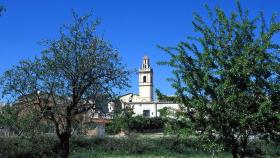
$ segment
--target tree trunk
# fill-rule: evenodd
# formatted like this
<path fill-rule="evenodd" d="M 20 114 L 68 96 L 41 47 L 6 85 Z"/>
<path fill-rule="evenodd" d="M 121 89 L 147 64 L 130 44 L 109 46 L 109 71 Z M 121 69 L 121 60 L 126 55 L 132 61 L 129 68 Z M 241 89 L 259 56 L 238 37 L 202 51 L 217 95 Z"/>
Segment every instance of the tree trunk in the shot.
<path fill-rule="evenodd" d="M 62 133 L 59 137 L 60 141 L 61 151 L 61 157 L 64 158 L 68 158 L 69 154 L 69 142 L 70 134 L 66 133 Z"/>
<path fill-rule="evenodd" d="M 238 145 L 237 144 L 233 144 L 231 148 L 232 156 L 234 158 L 238 158 Z"/>
<path fill-rule="evenodd" d="M 240 158 L 244 158 L 245 156 L 245 152 L 244 151 L 240 151 Z"/>
<path fill-rule="evenodd" d="M 241 149 L 240 154 L 240 158 L 244 158 L 245 157 L 245 153 L 247 146 L 247 138 L 246 136 L 243 140 L 242 138 Z"/>

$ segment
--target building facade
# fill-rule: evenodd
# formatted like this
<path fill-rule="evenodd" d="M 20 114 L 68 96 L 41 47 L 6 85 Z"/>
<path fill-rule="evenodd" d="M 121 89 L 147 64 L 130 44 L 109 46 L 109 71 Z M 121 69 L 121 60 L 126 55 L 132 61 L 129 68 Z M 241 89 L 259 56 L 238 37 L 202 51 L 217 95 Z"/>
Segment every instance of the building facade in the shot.
<path fill-rule="evenodd" d="M 146 117 L 157 117 L 161 116 L 159 111 L 164 108 L 167 108 L 175 113 L 176 111 L 180 110 L 180 106 L 178 104 L 170 102 L 162 101 L 154 101 L 153 92 L 153 70 L 150 64 L 150 59 L 146 56 L 144 56 L 141 66 L 139 70 L 139 94 L 128 93 L 120 97 L 120 100 L 122 104 L 122 108 L 129 107 L 133 109 L 134 115 L 142 115 Z M 114 108 L 113 104 L 109 104 L 109 112 L 113 112 Z"/>

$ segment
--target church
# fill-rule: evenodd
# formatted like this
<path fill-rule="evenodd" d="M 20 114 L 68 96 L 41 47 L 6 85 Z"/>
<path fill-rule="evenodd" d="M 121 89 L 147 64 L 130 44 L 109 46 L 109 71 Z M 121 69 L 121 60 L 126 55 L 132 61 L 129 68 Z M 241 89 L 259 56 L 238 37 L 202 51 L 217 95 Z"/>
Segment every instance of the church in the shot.
<path fill-rule="evenodd" d="M 134 115 L 141 115 L 145 117 L 159 117 L 160 115 L 159 110 L 164 108 L 168 108 L 170 110 L 175 114 L 176 111 L 180 110 L 180 108 L 178 104 L 170 102 L 164 101 L 155 101 L 153 95 L 153 90 L 154 86 L 153 81 L 153 70 L 150 64 L 150 60 L 149 60 L 148 56 L 144 56 L 143 59 L 142 64 L 140 68 L 138 73 L 139 79 L 138 81 L 139 85 L 139 94 L 137 94 L 129 93 L 124 95 L 119 98 L 121 102 L 122 106 L 123 109 L 127 107 L 133 109 Z M 114 104 L 112 103 L 108 105 L 109 112 L 113 112 L 114 108 Z"/>

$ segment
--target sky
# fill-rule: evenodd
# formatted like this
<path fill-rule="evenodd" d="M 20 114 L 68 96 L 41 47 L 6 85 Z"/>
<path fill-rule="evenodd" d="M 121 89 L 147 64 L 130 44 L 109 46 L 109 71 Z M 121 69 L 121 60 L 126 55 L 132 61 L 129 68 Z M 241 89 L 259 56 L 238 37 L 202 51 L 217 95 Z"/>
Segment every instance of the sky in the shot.
<path fill-rule="evenodd" d="M 168 55 L 157 47 L 157 45 L 164 46 L 175 46 L 181 41 L 185 41 L 187 36 L 191 36 L 196 35 L 192 27 L 193 13 L 196 12 L 206 19 L 206 11 L 203 5 L 207 4 L 212 8 L 217 5 L 227 12 L 236 10 L 235 0 L 23 0 L 0 0 L 0 3 L 6 7 L 6 12 L 0 19 L 0 74 L 14 65 L 23 59 L 32 59 L 35 55 L 39 55 L 43 48 L 38 43 L 43 40 L 48 39 L 55 39 L 59 37 L 59 29 L 62 24 L 72 23 L 72 10 L 76 11 L 78 14 L 83 15 L 92 11 L 93 17 L 101 19 L 101 24 L 98 28 L 98 32 L 118 50 L 122 58 L 122 62 L 127 65 L 127 68 L 133 70 L 139 69 L 144 55 L 149 56 L 154 73 L 154 88 L 157 88 L 167 95 L 172 95 L 175 91 L 165 79 L 172 76 L 170 68 L 157 65 L 158 61 L 168 60 Z M 249 9 L 250 15 L 254 16 L 263 11 L 267 20 L 274 13 L 280 13 L 280 0 L 241 0 L 242 7 Z M 131 92 L 138 93 L 138 74 L 133 74 L 130 79 L 131 88 L 127 91 L 123 91 L 123 93 Z"/>

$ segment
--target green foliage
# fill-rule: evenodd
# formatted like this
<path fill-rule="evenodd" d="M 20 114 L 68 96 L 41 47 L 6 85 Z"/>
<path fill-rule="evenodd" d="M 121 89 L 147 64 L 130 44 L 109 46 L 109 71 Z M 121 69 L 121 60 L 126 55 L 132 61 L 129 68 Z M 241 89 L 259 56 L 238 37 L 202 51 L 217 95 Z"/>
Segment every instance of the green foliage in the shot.
<path fill-rule="evenodd" d="M 4 6 L 0 5 L 0 17 L 3 13 L 4 11 L 5 13 L 5 9 L 6 10 Z"/>
<path fill-rule="evenodd" d="M 130 121 L 130 130 L 134 130 L 138 132 L 158 130 L 162 130 L 164 127 L 165 120 L 163 118 L 159 117 L 153 117 L 149 118 L 141 116 L 134 116 Z"/>
<path fill-rule="evenodd" d="M 212 155 L 212 151 L 205 150 L 201 145 L 203 140 L 195 137 L 183 138 L 177 138 L 172 136 L 158 137 L 138 135 L 134 137 L 122 138 L 109 138 L 101 139 L 86 137 L 77 137 L 73 136 L 70 140 L 71 147 L 70 151 L 71 151 L 70 157 L 138 157 L 142 155 L 142 157 L 208 157 Z M 1 144 L 0 149 L 0 158 L 12 157 L 23 157 L 34 158 L 59 157 L 58 151 L 59 141 L 56 137 L 52 136 L 41 135 L 34 137 L 6 137 L 4 138 L 0 137 Z M 256 140 L 249 143 L 247 153 L 249 153 L 251 157 L 279 157 L 279 145 L 272 142 L 268 142 L 261 140 Z M 215 157 L 230 157 L 230 153 L 226 151 L 221 151 L 215 154 Z"/>
<path fill-rule="evenodd" d="M 156 89 L 155 92 L 157 96 L 158 101 L 165 101 L 169 102 L 167 101 L 173 102 L 177 102 L 177 99 L 179 99 L 175 96 L 167 96 L 163 94 L 158 90 L 160 89 Z"/>
<path fill-rule="evenodd" d="M 123 130 L 129 131 L 131 124 L 131 120 L 133 117 L 133 113 L 134 115 L 133 109 L 129 108 L 130 107 L 126 107 L 123 109 L 119 109 L 119 110 L 114 112 L 114 114 L 112 122 L 107 128 L 107 130 L 109 133 L 116 134 Z"/>
<path fill-rule="evenodd" d="M 52 137 L 48 137 L 44 136 L 45 137 L 39 136 L 35 136 L 37 137 L 8 137 L 0 138 L 1 143 L 0 150 L 0 157 L 5 158 L 14 157 L 18 157 L 25 158 L 23 157 L 34 158 L 40 158 L 59 157 L 57 148 L 58 146 L 58 141 L 56 138 Z"/>
<path fill-rule="evenodd" d="M 44 126 L 40 121 L 41 119 L 36 111 L 35 111 L 31 109 L 23 109 L 27 111 L 25 111 L 21 108 L 17 106 L 12 106 L 6 105 L 2 107 L 1 106 L 0 121 L 0 127 L 1 127 L 8 130 L 11 134 L 20 135 L 25 135 L 25 136 L 29 135 L 33 135 L 40 132 L 44 127 Z"/>
<path fill-rule="evenodd" d="M 165 135 L 166 134 L 170 134 L 175 135 L 182 138 L 188 137 L 192 135 L 196 135 L 196 134 L 192 129 L 192 122 L 191 122 L 187 120 L 181 120 L 168 118 L 166 122 L 164 128 Z"/>
<path fill-rule="evenodd" d="M 208 139 L 206 142 L 213 142 L 222 143 L 225 148 L 231 148 L 234 157 L 237 157 L 238 152 L 242 158 L 244 156 L 249 136 L 260 134 L 269 134 L 269 139 L 279 138 L 279 134 L 280 130 L 278 113 L 280 112 L 279 98 L 280 94 L 280 70 L 279 58 L 280 46 L 274 42 L 273 37 L 280 32 L 280 23 L 276 21 L 276 17 L 274 14 L 267 26 L 262 13 L 251 20 L 248 10 L 243 10 L 238 0 L 237 2 L 237 12 L 232 12 L 229 16 L 221 9 L 217 7 L 213 11 L 207 6 L 209 22 L 206 22 L 202 17 L 195 13 L 193 24 L 194 30 L 200 35 L 196 37 L 189 37 L 187 42 L 181 42 L 175 47 L 161 48 L 171 56 L 170 60 L 159 64 L 167 65 L 173 68 L 174 78 L 168 79 L 176 90 L 177 97 L 176 101 L 185 106 L 180 109 L 184 112 L 185 120 L 191 122 L 190 129 Z M 211 148 L 216 146 L 210 145 L 205 145 Z"/>
<path fill-rule="evenodd" d="M 22 61 L 11 69 L 5 72 L 1 79 L 1 89 L 4 96 L 19 104 L 24 107 L 32 107 L 36 106 L 36 110 L 39 112 L 40 116 L 54 124 L 56 134 L 61 139 L 61 146 L 64 152 L 62 157 L 67 157 L 69 152 L 69 141 L 74 127 L 79 121 L 80 116 L 90 110 L 104 105 L 104 102 L 112 100 L 117 95 L 115 90 L 127 88 L 128 84 L 128 76 L 130 73 L 121 62 L 118 51 L 113 48 L 111 44 L 98 35 L 96 29 L 100 22 L 99 20 L 91 19 L 91 15 L 79 16 L 73 11 L 74 23 L 67 25 L 62 25 L 59 38 L 56 40 L 47 40 L 42 42 L 44 49 L 39 57 L 37 57 L 32 60 L 26 60 Z"/>
<path fill-rule="evenodd" d="M 105 151 L 122 151 L 125 155 L 132 154 L 141 154 L 146 151 L 151 149 L 148 148 L 148 143 L 143 141 L 137 141 L 139 140 L 133 137 L 128 138 L 130 139 L 115 139 L 104 140 L 106 141 L 102 142 L 102 146 L 103 146 Z"/>
<path fill-rule="evenodd" d="M 194 137 L 186 138 L 177 138 L 172 136 L 157 138 L 145 136 L 138 136 L 123 138 L 107 138 L 102 140 L 91 138 L 92 139 L 79 138 L 84 144 L 80 142 L 79 144 L 83 144 L 81 148 L 75 148 L 70 157 L 142 157 L 173 157 L 171 158 L 178 157 L 204 157 L 202 158 L 214 156 L 213 157 L 221 158 L 230 157 L 230 151 L 216 151 L 215 155 L 213 156 L 213 151 L 209 150 L 205 150 L 202 144 L 207 144 L 202 141 L 208 141 Z M 271 142 L 265 142 L 260 140 L 256 140 L 253 142 L 248 144 L 248 150 L 245 152 L 252 157 L 275 157 L 279 156 L 279 146 Z M 87 147 L 83 146 L 88 143 Z M 90 142 L 95 142 L 93 143 L 90 145 Z M 95 147 L 90 146 L 92 145 Z"/>
<path fill-rule="evenodd" d="M 145 131 L 158 131 L 163 130 L 165 122 L 165 119 L 158 117 L 149 118 L 141 116 L 133 116 L 134 112 L 130 108 L 126 108 L 122 110 L 122 113 L 116 113 L 114 117 L 113 118 L 112 123 L 107 126 L 106 127 L 106 131 L 110 134 L 118 134 L 121 130 L 132 131 L 142 132 Z"/>
<path fill-rule="evenodd" d="M 198 134 L 194 131 L 193 130 L 194 124 L 188 118 L 187 119 L 184 110 L 183 112 L 177 111 L 174 117 L 173 113 L 173 109 L 165 107 L 159 110 L 161 118 L 164 120 L 164 133 L 167 134 L 175 135 L 179 138 L 185 138 L 191 136 L 195 136 Z"/>

